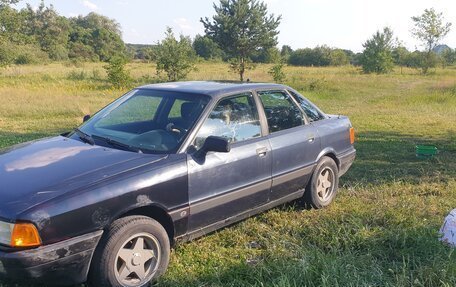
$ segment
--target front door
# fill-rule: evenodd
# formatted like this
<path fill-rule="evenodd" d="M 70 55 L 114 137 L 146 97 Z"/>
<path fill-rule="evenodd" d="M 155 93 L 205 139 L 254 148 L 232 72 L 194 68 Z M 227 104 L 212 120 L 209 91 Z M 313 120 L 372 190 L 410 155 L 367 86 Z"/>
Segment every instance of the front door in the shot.
<path fill-rule="evenodd" d="M 190 216 L 189 223 L 189 232 L 215 223 L 219 223 L 267 202 L 271 186 L 271 148 L 268 140 L 262 137 L 261 128 L 256 103 L 251 92 L 238 95 L 227 97 L 220 100 L 203 124 L 194 140 L 193 145 L 196 149 L 200 148 L 208 136 L 218 136 L 227 138 L 231 144 L 231 151 L 227 153 L 208 152 L 204 160 L 195 159 L 192 154 L 188 154 L 189 188 Z"/>

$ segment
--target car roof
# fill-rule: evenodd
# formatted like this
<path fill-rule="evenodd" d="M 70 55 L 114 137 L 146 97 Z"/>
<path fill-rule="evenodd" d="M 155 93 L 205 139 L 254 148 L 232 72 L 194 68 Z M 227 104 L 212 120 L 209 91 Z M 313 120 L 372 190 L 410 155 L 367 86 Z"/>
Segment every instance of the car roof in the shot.
<path fill-rule="evenodd" d="M 186 93 L 201 94 L 213 97 L 220 97 L 229 94 L 246 92 L 247 91 L 262 89 L 284 89 L 289 88 L 283 85 L 271 83 L 234 82 L 224 81 L 186 81 L 184 82 L 174 82 L 164 83 L 145 85 L 138 88 L 139 89 L 147 89 L 165 91 L 173 91 Z"/>

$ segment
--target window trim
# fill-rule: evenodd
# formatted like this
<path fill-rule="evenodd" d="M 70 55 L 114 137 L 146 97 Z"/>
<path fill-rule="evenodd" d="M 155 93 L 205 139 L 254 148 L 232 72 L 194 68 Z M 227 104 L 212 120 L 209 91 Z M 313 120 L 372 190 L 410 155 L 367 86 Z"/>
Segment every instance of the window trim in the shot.
<path fill-rule="evenodd" d="M 261 106 L 261 110 L 264 116 L 265 123 L 267 131 L 268 131 L 268 135 L 277 133 L 278 132 L 289 130 L 299 127 L 304 126 L 306 126 L 310 124 L 310 122 L 306 115 L 304 111 L 294 97 L 289 93 L 287 89 L 283 88 L 285 89 L 259 89 L 255 90 L 257 96 L 259 101 L 259 103 Z M 265 114 L 263 102 L 261 101 L 261 97 L 260 93 L 262 92 L 280 92 L 285 94 L 289 96 L 290 97 L 292 102 L 296 108 L 300 111 L 303 118 L 303 122 L 301 125 L 297 126 L 287 129 L 274 132 L 270 132 L 269 129 L 269 124 L 267 120 L 266 114 Z"/>
<path fill-rule="evenodd" d="M 296 97 L 292 95 L 291 92 L 295 93 L 297 97 L 301 97 L 303 99 L 311 106 L 317 111 L 322 118 L 322 119 L 319 120 L 327 119 L 329 117 L 320 109 L 312 102 L 301 94 L 295 90 L 291 88 L 288 88 L 287 91 L 297 103 L 297 99 L 294 98 Z M 310 120 L 305 112 L 302 108 L 300 104 L 298 102 L 298 105 L 303 111 L 305 115 L 309 122 L 310 123 L 317 122 L 319 121 L 310 121 Z"/>

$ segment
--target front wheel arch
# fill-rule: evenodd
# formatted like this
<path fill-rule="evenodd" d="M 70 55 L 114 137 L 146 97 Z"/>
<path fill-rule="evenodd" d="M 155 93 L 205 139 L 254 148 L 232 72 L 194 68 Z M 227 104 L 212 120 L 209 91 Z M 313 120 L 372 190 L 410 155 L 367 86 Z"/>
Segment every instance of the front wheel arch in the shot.
<path fill-rule="evenodd" d="M 166 210 L 158 206 L 154 205 L 147 205 L 149 206 L 144 206 L 131 209 L 123 213 L 116 217 L 113 221 L 129 216 L 145 216 L 155 220 L 163 226 L 167 233 L 171 243 L 174 243 L 174 239 L 175 233 L 174 223 L 169 215 Z"/>
<path fill-rule="evenodd" d="M 130 279 L 133 274 L 139 277 L 132 286 L 144 287 L 149 285 L 151 279 L 156 279 L 166 271 L 169 262 L 170 252 L 170 243 L 166 231 L 160 223 L 146 216 L 125 216 L 114 221 L 103 235 L 96 249 L 91 262 L 88 277 L 88 282 L 89 286 L 101 286 L 105 287 L 112 286 L 118 287 L 125 286 L 120 279 Z M 129 244 L 131 238 L 143 238 L 148 236 L 154 242 L 157 248 L 151 257 L 144 258 L 143 262 L 137 262 L 129 259 L 140 259 L 142 252 L 136 250 L 138 246 L 149 254 L 151 250 L 149 244 L 144 244 L 144 238 L 141 243 L 133 246 L 124 245 Z M 117 268 L 123 268 L 117 264 L 117 259 L 122 249 L 128 251 L 130 258 L 127 260 L 123 259 L 123 266 L 130 264 L 134 264 L 126 269 L 130 272 L 122 275 L 123 272 L 116 273 Z M 132 269 L 135 265 L 138 268 L 143 268 L 142 272 L 144 276 Z M 153 266 L 151 261 L 155 256 L 156 261 Z M 150 265 L 148 271 L 146 267 L 148 261 Z M 121 255 L 120 258 L 126 258 Z"/>

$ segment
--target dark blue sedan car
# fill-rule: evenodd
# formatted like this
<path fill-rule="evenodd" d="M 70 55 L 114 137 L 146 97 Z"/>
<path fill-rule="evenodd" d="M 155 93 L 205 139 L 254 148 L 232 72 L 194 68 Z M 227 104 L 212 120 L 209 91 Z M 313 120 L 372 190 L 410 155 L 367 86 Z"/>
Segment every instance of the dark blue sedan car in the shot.
<path fill-rule="evenodd" d="M 0 152 L 0 277 L 15 281 L 22 279 L 60 285 L 87 282 L 93 286 L 143 286 L 164 273 L 169 263 L 170 248 L 175 242 L 190 240 L 283 203 L 303 197 L 306 202 L 317 209 L 330 205 L 336 195 L 339 177 L 345 173 L 355 159 L 354 132 L 348 117 L 327 115 L 293 89 L 283 85 L 271 84 L 204 82 L 180 82 L 145 86 L 132 90 L 91 117 L 85 117 L 83 125 L 68 134 L 18 145 Z"/>

